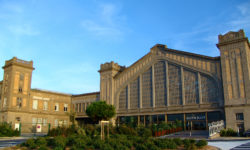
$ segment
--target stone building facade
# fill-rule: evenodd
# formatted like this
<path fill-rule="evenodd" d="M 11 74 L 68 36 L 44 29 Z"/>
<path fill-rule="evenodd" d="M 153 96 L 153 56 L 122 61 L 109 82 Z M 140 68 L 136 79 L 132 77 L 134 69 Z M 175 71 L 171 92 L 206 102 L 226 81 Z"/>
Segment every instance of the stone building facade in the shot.
<path fill-rule="evenodd" d="M 229 32 L 224 35 L 219 35 L 219 41 L 217 45 L 220 51 L 220 57 L 212 57 L 171 49 L 165 45 L 157 44 L 151 48 L 149 53 L 144 56 L 129 67 L 125 67 L 113 62 L 102 64 L 99 71 L 100 75 L 100 92 L 73 95 L 30 88 L 32 72 L 34 70 L 32 61 L 25 61 L 15 58 L 5 62 L 4 71 L 4 77 L 0 84 L 1 91 L 0 121 L 5 121 L 14 123 L 25 122 L 34 124 L 44 122 L 44 124 L 49 123 L 54 126 L 65 124 L 69 124 L 69 112 L 76 112 L 76 119 L 80 124 L 92 122 L 87 117 L 85 111 L 87 106 L 91 103 L 100 100 L 104 100 L 109 104 L 113 104 L 116 108 L 117 114 L 113 121 L 119 124 L 124 123 L 130 123 L 136 125 L 140 124 L 147 125 L 152 123 L 171 122 L 177 119 L 182 120 L 186 129 L 189 129 L 191 124 L 193 129 L 204 130 L 208 128 L 208 124 L 214 121 L 221 120 L 225 120 L 226 126 L 228 128 L 238 129 L 242 131 L 250 128 L 250 121 L 246 119 L 250 114 L 250 59 L 249 42 L 242 29 L 237 32 Z"/>

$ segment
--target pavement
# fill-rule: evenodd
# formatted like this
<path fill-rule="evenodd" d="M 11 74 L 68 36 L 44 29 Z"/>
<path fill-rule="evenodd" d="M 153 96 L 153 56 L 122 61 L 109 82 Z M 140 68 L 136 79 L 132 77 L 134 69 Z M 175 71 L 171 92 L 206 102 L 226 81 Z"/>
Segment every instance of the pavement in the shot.
<path fill-rule="evenodd" d="M 20 144 L 24 142 L 31 137 L 0 137 L 0 149 L 13 146 Z"/>

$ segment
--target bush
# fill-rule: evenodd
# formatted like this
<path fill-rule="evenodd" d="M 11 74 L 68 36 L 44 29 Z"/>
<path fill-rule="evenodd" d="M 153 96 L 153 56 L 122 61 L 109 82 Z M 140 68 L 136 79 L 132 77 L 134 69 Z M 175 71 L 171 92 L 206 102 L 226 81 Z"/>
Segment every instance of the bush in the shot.
<path fill-rule="evenodd" d="M 126 126 L 126 125 L 122 125 L 117 128 L 118 129 L 118 133 L 127 135 L 131 135 L 136 136 L 137 134 L 137 133 L 133 128 L 129 127 Z"/>
<path fill-rule="evenodd" d="M 5 137 L 6 136 L 10 137 L 15 136 L 19 136 L 19 131 L 17 130 L 12 129 L 11 123 L 2 122 L 1 124 L 0 122 L 0 130 L 1 128 L 0 133 L 0 137 Z"/>
<path fill-rule="evenodd" d="M 41 145 L 38 150 L 48 150 L 48 147 L 44 145 Z"/>
<path fill-rule="evenodd" d="M 47 141 L 46 138 L 42 137 L 40 137 L 36 139 L 35 143 L 40 146 L 44 145 L 45 147 L 47 145 Z"/>
<path fill-rule="evenodd" d="M 194 143 L 190 143 L 190 145 L 185 149 L 190 150 L 196 150 L 197 148 L 195 144 Z"/>
<path fill-rule="evenodd" d="M 200 148 L 201 148 L 207 145 L 209 143 L 205 140 L 199 140 L 196 144 L 197 147 Z"/>
<path fill-rule="evenodd" d="M 175 144 L 179 146 L 183 144 L 182 140 L 179 138 L 175 138 L 172 140 L 176 143 Z"/>
<path fill-rule="evenodd" d="M 148 150 L 148 148 L 143 144 L 137 144 L 135 148 L 137 149 L 135 150 Z"/>
<path fill-rule="evenodd" d="M 54 145 L 56 148 L 60 148 L 64 149 L 66 145 L 66 138 L 62 136 L 58 136 L 54 138 Z"/>
<path fill-rule="evenodd" d="M 24 145 L 31 149 L 34 149 L 38 146 L 35 144 L 35 140 L 32 138 L 33 139 L 28 139 L 25 143 Z"/>
<path fill-rule="evenodd" d="M 140 126 L 136 129 L 138 136 L 142 137 L 146 137 L 147 138 L 152 136 L 152 131 L 149 129 L 142 126 Z"/>
<path fill-rule="evenodd" d="M 230 128 L 226 129 L 224 129 L 220 131 L 220 136 L 224 137 L 231 136 L 237 136 L 237 132 Z"/>

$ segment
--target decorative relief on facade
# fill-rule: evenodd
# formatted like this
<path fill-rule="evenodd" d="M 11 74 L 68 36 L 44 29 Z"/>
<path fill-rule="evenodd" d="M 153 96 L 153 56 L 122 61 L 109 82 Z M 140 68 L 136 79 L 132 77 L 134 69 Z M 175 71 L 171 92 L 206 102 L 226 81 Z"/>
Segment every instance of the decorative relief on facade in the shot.
<path fill-rule="evenodd" d="M 197 73 L 189 71 L 185 69 L 184 70 L 184 83 L 185 87 L 184 85 L 185 99 L 185 104 L 194 104 L 198 103 L 198 92 L 199 94 L 198 87 L 198 78 Z"/>
<path fill-rule="evenodd" d="M 170 64 L 168 66 L 169 87 L 169 104 L 172 105 L 180 105 L 181 103 L 182 98 L 181 87 L 182 89 L 181 84 L 181 72 L 180 68 L 174 65 Z"/>
<path fill-rule="evenodd" d="M 139 84 L 139 78 L 137 78 L 137 79 L 130 83 L 130 108 L 133 109 L 139 108 L 139 93 L 140 95 L 139 91 L 140 91 L 139 87 L 140 89 Z"/>
<path fill-rule="evenodd" d="M 155 82 L 154 80 L 155 86 L 155 106 L 157 107 L 161 107 L 165 105 L 166 105 L 167 94 L 166 91 L 166 70 L 165 61 L 161 61 L 157 62 L 154 66 L 154 76 L 155 76 L 154 78 Z"/>
<path fill-rule="evenodd" d="M 201 82 L 202 98 L 202 102 L 205 103 L 217 102 L 219 100 L 218 93 L 218 87 L 216 86 L 216 82 L 210 77 L 206 75 L 201 74 Z"/>
<path fill-rule="evenodd" d="M 152 107 L 152 95 L 153 97 L 152 92 L 152 68 L 150 68 L 150 69 L 146 71 L 146 72 L 142 74 L 142 106 L 143 108 L 147 108 Z"/>

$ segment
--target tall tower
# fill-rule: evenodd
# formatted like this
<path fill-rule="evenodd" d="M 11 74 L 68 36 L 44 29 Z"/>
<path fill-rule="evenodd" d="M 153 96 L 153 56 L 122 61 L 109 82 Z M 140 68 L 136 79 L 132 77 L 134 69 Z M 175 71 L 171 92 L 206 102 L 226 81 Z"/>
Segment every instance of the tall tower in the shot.
<path fill-rule="evenodd" d="M 217 45 L 220 51 L 221 59 L 221 65 L 223 81 L 224 95 L 224 100 L 226 120 L 226 127 L 231 128 L 242 131 L 250 128 L 250 122 L 245 120 L 250 114 L 250 57 L 249 42 L 243 30 L 239 30 L 238 32 L 229 32 L 224 35 L 219 35 L 219 42 Z"/>
<path fill-rule="evenodd" d="M 32 71 L 34 70 L 32 61 L 26 61 L 13 57 L 12 59 L 5 62 L 5 66 L 3 66 L 4 72 L 4 74 L 2 86 L 2 90 L 1 99 L 2 99 L 0 108 L 1 112 L 1 120 L 3 121 L 12 122 L 16 122 L 21 120 L 21 118 L 17 116 L 13 115 L 13 113 L 20 112 L 26 112 L 29 108 L 29 101 L 28 101 L 30 93 L 31 83 Z"/>
<path fill-rule="evenodd" d="M 101 64 L 101 67 L 99 71 L 100 73 L 100 99 L 106 101 L 108 105 L 109 104 L 110 104 L 114 105 L 114 79 L 115 75 L 121 71 L 125 67 L 122 67 L 116 63 L 112 62 L 103 64 Z"/>

